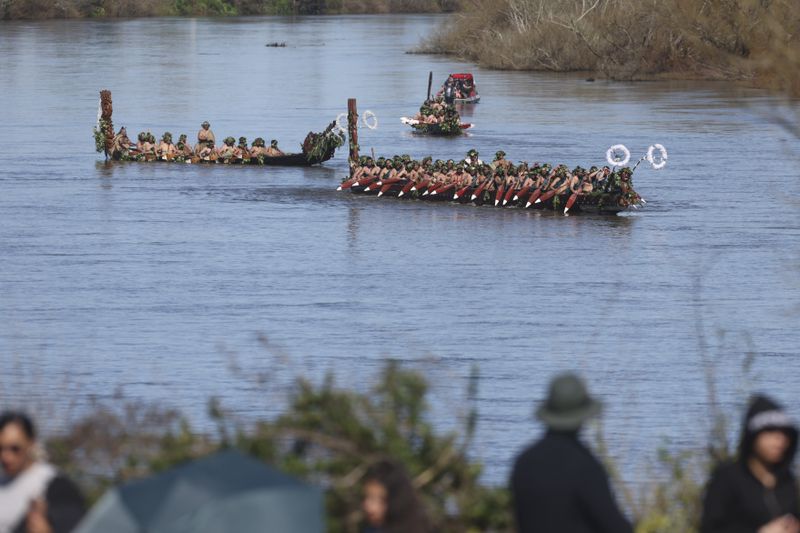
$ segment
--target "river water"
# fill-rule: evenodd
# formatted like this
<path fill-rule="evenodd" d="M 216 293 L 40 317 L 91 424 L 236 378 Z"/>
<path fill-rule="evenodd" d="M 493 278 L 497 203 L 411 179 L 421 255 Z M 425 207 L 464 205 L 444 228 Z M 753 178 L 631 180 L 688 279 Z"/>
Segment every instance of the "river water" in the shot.
<path fill-rule="evenodd" d="M 797 142 L 774 122 L 792 110 L 762 92 L 703 82 L 591 83 L 580 76 L 488 71 L 447 58 L 405 54 L 443 20 L 428 16 L 363 16 L 355 17 L 22 22 L 0 24 L 0 200 L 0 401 L 5 405 L 57 406 L 42 424 L 56 428 L 95 399 L 118 394 L 181 408 L 203 425 L 206 400 L 214 394 L 242 417 L 270 416 L 280 409 L 285 384 L 296 374 L 316 380 L 330 370 L 342 385 L 368 389 L 386 357 L 401 359 L 429 376 L 434 420 L 446 430 L 459 424 L 470 367 L 480 366 L 478 434 L 472 452 L 487 465 L 486 479 L 502 483 L 513 455 L 539 431 L 531 411 L 554 373 L 577 368 L 605 404 L 605 426 L 610 446 L 633 479 L 664 441 L 678 448 L 701 448 L 710 425 L 706 370 L 712 362 L 721 404 L 735 417 L 748 390 L 770 390 L 798 414 L 798 303 L 800 299 L 800 219 L 798 215 Z M 289 151 L 345 109 L 348 96 L 378 116 L 378 129 L 361 129 L 362 152 L 457 158 L 474 146 L 485 159 L 502 147 L 510 158 L 588 166 L 603 163 L 608 145 L 625 142 L 636 157 L 657 141 L 669 148 L 669 166 L 660 172 L 639 167 L 635 187 L 648 202 L 646 208 L 614 217 L 543 215 L 531 212 L 359 197 L 334 191 L 346 170 L 346 151 L 321 167 L 311 169 L 105 164 L 95 151 L 91 131 L 103 87 L 113 91 L 115 127 L 194 134 L 201 120 L 209 120 L 217 135 L 275 138 Z M 478 126 L 463 139 L 431 139 L 410 135 L 398 118 L 414 113 L 423 98 L 430 69 L 439 84 L 449 71 L 473 71 L 484 101 L 464 114 Z M 272 41 L 286 42 L 286 48 L 264 47 Z"/>

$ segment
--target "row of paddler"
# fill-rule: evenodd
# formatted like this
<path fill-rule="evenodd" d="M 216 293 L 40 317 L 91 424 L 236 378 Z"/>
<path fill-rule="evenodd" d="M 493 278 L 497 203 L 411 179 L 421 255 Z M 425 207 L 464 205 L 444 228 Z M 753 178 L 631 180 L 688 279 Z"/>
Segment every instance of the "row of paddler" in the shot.
<path fill-rule="evenodd" d="M 208 140 L 200 139 L 196 147 L 192 147 L 187 141 L 187 136 L 182 133 L 177 144 L 173 144 L 172 133 L 166 132 L 158 143 L 151 132 L 139 132 L 135 146 L 127 136 L 126 130 L 123 126 L 115 136 L 112 145 L 112 156 L 119 159 L 182 161 L 196 160 L 210 161 L 234 159 L 245 161 L 262 157 L 275 157 L 285 155 L 277 146 L 277 141 L 273 140 L 268 148 L 265 143 L 259 136 L 249 148 L 246 137 L 239 137 L 239 144 L 235 145 L 236 140 L 232 137 L 225 138 L 222 145 L 217 148 L 214 144 L 213 133 Z"/>
<path fill-rule="evenodd" d="M 362 157 L 354 166 L 351 177 L 342 182 L 338 189 L 380 196 L 413 197 L 427 200 L 454 201 L 462 203 L 491 204 L 495 206 L 515 206 L 540 208 L 564 205 L 564 213 L 568 212 L 579 199 L 612 197 L 624 207 L 642 202 L 632 185 L 632 172 L 630 168 L 612 169 L 608 167 L 584 169 L 580 167 L 570 170 L 565 165 L 533 164 L 522 162 L 516 165 L 505 159 L 502 151 L 498 152 L 492 164 L 485 164 L 477 158 L 477 152 L 471 151 L 467 158 L 461 162 L 426 159 L 416 161 L 407 156 L 396 156 L 390 159 Z"/>

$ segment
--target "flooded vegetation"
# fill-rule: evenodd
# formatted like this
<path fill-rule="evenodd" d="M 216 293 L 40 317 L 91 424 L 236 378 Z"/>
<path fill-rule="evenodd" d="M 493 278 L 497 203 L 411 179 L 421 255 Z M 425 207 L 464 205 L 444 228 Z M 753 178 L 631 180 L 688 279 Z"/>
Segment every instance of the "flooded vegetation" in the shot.
<path fill-rule="evenodd" d="M 603 77 L 626 80 L 647 79 L 665 75 L 669 77 L 742 81 L 752 85 L 781 88 L 788 84 L 796 91 L 800 88 L 797 63 L 800 58 L 800 12 L 794 2 L 786 0 L 714 0 L 710 1 L 678 0 L 643 2 L 636 0 L 478 0 L 465 4 L 464 11 L 453 16 L 444 27 L 421 47 L 422 51 L 453 54 L 491 68 L 563 72 L 572 71 L 587 71 Z"/>

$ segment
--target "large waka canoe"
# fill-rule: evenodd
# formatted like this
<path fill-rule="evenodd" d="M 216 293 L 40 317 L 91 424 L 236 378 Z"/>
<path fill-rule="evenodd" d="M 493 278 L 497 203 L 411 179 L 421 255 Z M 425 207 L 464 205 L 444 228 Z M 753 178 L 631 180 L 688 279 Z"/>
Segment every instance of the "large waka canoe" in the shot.
<path fill-rule="evenodd" d="M 413 199 L 432 202 L 444 202 L 561 212 L 565 214 L 578 212 L 611 215 L 616 214 L 638 204 L 641 200 L 635 192 L 626 194 L 620 193 L 597 192 L 586 195 L 567 193 L 558 195 L 542 191 L 516 189 L 506 190 L 502 188 L 495 191 L 478 190 L 474 187 L 467 187 L 456 190 L 454 184 L 442 186 L 435 189 L 411 190 L 413 187 L 409 180 L 403 179 L 390 183 L 383 182 L 379 185 L 371 177 L 347 187 L 352 193 L 362 195 L 397 197 L 401 199 Z"/>
<path fill-rule="evenodd" d="M 180 157 L 158 156 L 154 154 L 141 154 L 137 152 L 134 145 L 126 154 L 113 150 L 115 133 L 112 121 L 112 115 L 113 111 L 110 91 L 105 90 L 100 92 L 100 111 L 95 132 L 96 147 L 98 152 L 104 152 L 107 159 L 116 161 L 155 162 L 211 164 L 246 164 L 270 166 L 311 166 L 320 164 L 334 157 L 336 149 L 344 144 L 344 136 L 333 121 L 321 133 L 309 132 L 301 146 L 301 152 L 289 153 L 279 156 L 266 156 L 247 158 L 222 158 L 215 156 L 201 158 L 196 156 L 188 157 Z"/>

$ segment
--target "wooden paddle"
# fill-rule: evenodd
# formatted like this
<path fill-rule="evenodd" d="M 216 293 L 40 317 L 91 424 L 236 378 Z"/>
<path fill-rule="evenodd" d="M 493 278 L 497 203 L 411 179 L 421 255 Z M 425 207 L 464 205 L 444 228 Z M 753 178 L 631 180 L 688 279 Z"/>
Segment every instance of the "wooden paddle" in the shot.
<path fill-rule="evenodd" d="M 494 205 L 497 206 L 503 197 L 504 196 L 505 188 L 505 184 L 501 183 L 498 187 L 496 194 L 495 199 Z"/>
<path fill-rule="evenodd" d="M 557 194 L 557 189 L 554 189 L 547 192 L 540 196 L 540 197 L 536 203 L 539 203 L 544 202 L 548 200 Z"/>
<path fill-rule="evenodd" d="M 527 186 L 522 188 L 518 194 L 514 196 L 513 200 L 518 200 L 521 202 L 520 203 L 526 199 L 530 191 L 531 187 L 532 186 Z"/>
<path fill-rule="evenodd" d="M 337 186 L 337 191 L 345 190 L 346 189 L 350 188 L 355 184 L 357 183 L 358 179 L 356 178 L 351 178 L 341 183 L 343 184 L 341 184 L 338 188 Z"/>
<path fill-rule="evenodd" d="M 402 188 L 402 189 L 398 195 L 398 197 L 401 197 L 413 190 L 415 186 L 415 181 L 411 180 Z"/>
<path fill-rule="evenodd" d="M 390 178 L 383 181 L 383 184 L 378 194 L 378 198 L 387 192 L 388 192 L 391 187 L 396 183 L 406 178 L 401 177 L 393 177 L 395 178 Z"/>
<path fill-rule="evenodd" d="M 545 182 L 538 188 L 534 192 L 526 204 L 526 208 L 533 204 L 541 202 L 540 198 L 539 198 L 541 194 L 545 187 L 549 186 L 550 183 L 554 174 L 552 173 L 545 178 Z"/>
<path fill-rule="evenodd" d="M 432 179 L 431 181 L 423 193 L 422 196 L 426 196 L 430 194 L 436 190 L 440 185 Z"/>
<path fill-rule="evenodd" d="M 367 186 L 374 181 L 378 180 L 378 176 L 367 176 L 365 177 L 360 179 L 357 181 L 357 185 L 366 187 Z"/>
<path fill-rule="evenodd" d="M 577 192 L 573 192 L 570 196 L 566 203 L 563 213 L 564 215 L 568 214 L 569 209 L 572 207 L 581 193 Z M 580 181 L 578 187 L 580 191 L 586 178 L 585 175 Z"/>
<path fill-rule="evenodd" d="M 427 188 L 431 181 L 431 178 L 423 178 L 421 182 L 417 185 L 416 184 L 412 187 L 411 191 L 417 190 L 421 192 L 423 192 L 423 190 Z"/>
<path fill-rule="evenodd" d="M 513 194 L 516 189 L 515 190 L 516 183 L 511 183 L 513 184 L 509 187 L 507 192 L 503 200 L 503 206 L 504 206 L 510 201 Z"/>
<path fill-rule="evenodd" d="M 484 191 L 488 185 L 491 181 L 492 178 L 486 177 L 478 188 L 471 197 L 471 201 L 481 198 Z"/>
<path fill-rule="evenodd" d="M 464 187 L 463 187 L 455 192 L 454 195 L 453 200 L 457 200 L 467 192 L 468 190 L 472 185 L 470 184 Z"/>
<path fill-rule="evenodd" d="M 456 185 L 455 183 L 451 183 L 449 184 L 443 185 L 435 189 L 431 194 L 431 196 L 436 195 L 443 194 L 447 192 L 449 190 L 455 187 Z"/>

